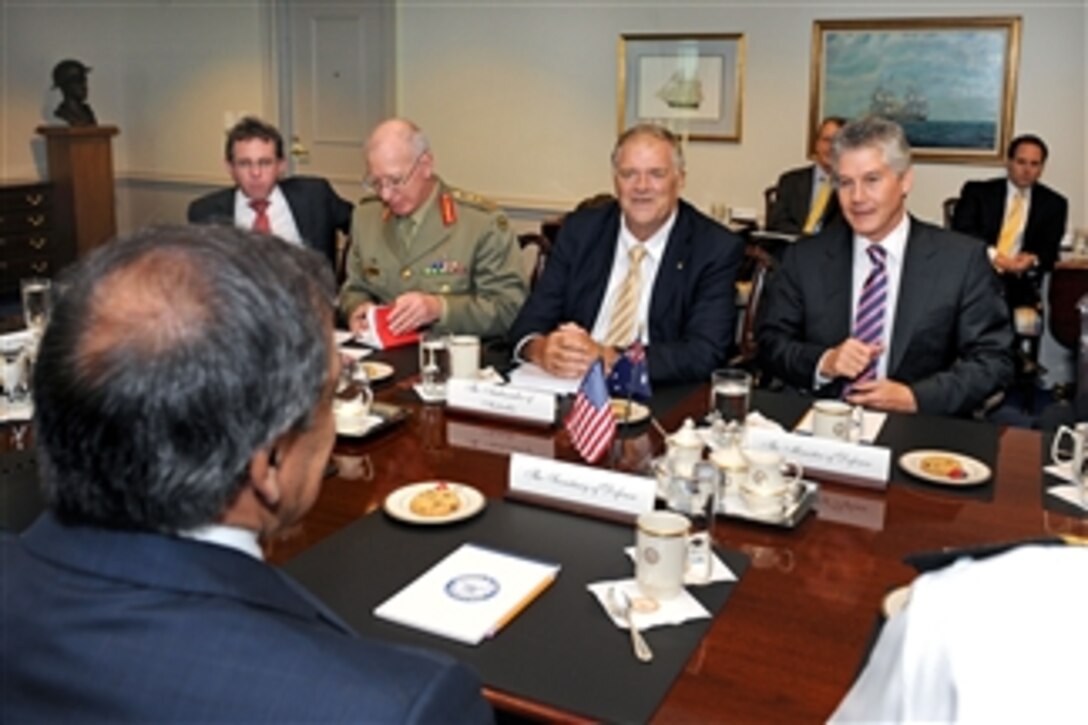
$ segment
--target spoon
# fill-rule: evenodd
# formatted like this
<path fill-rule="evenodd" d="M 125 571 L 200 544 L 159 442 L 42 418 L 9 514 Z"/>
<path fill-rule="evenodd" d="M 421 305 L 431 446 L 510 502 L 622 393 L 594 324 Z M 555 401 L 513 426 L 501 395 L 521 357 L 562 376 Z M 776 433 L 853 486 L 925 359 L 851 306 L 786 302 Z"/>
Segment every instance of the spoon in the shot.
<path fill-rule="evenodd" d="M 613 586 L 609 588 L 607 597 L 609 610 L 615 616 L 623 620 L 627 623 L 633 649 L 636 658 L 644 663 L 652 660 L 653 653 L 639 630 L 634 625 L 631 612 L 632 606 L 630 598 L 622 589 Z"/>

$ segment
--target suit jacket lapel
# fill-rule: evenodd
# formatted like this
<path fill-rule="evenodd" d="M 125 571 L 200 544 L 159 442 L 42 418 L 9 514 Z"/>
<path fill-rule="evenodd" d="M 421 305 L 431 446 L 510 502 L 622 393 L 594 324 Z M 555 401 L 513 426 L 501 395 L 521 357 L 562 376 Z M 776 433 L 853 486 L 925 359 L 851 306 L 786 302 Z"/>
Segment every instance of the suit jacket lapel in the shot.
<path fill-rule="evenodd" d="M 826 232 L 834 235 L 826 248 L 823 269 L 818 272 L 817 278 L 823 280 L 826 304 L 824 308 L 830 312 L 822 322 L 822 326 L 826 331 L 826 339 L 841 341 L 852 335 L 852 303 L 854 283 L 853 276 L 853 231 L 846 225 L 836 225 Z"/>
<path fill-rule="evenodd" d="M 620 226 L 620 210 L 617 202 L 613 202 L 611 209 L 603 218 L 596 230 L 591 231 L 585 242 L 587 250 L 577 261 L 583 268 L 571 270 L 572 279 L 579 281 L 570 288 L 574 296 L 569 308 L 574 311 L 573 320 L 587 330 L 591 332 L 604 301 L 604 297 L 610 277 L 616 251 Z"/>
<path fill-rule="evenodd" d="M 693 233 L 691 211 L 686 202 L 680 201 L 676 220 L 668 238 L 655 280 L 650 302 L 649 323 L 651 327 L 651 339 L 660 339 L 667 336 L 660 326 L 675 324 L 676 312 L 682 308 L 681 302 L 677 298 L 686 287 L 684 283 L 685 275 L 690 273 L 686 268 L 690 262 Z"/>
<path fill-rule="evenodd" d="M 893 377 L 900 365 L 903 357 L 927 307 L 927 301 L 932 298 L 932 288 L 938 278 L 939 250 L 926 230 L 912 216 L 899 284 L 892 341 L 887 370 L 888 377 Z"/>
<path fill-rule="evenodd" d="M 297 227 L 300 237 L 310 247 L 314 242 L 305 240 L 316 240 L 315 220 L 311 213 L 313 209 L 312 205 L 308 204 L 299 196 L 297 188 L 287 180 L 283 180 L 279 185 Z"/>

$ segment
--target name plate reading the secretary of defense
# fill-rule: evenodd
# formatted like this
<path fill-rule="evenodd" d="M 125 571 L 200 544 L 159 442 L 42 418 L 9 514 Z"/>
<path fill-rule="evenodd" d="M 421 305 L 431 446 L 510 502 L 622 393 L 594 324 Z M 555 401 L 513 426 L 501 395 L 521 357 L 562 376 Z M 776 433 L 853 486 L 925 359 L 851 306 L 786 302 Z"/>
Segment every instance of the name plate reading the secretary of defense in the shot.
<path fill-rule="evenodd" d="M 630 517 L 653 510 L 657 483 L 653 479 L 584 465 L 546 459 L 514 452 L 510 457 L 509 484 L 511 496 L 553 501 L 560 508 L 585 508 Z"/>
<path fill-rule="evenodd" d="M 745 447 L 774 451 L 783 455 L 785 459 L 798 462 L 808 471 L 817 472 L 833 481 L 870 488 L 883 489 L 887 487 L 890 473 L 891 452 L 888 448 L 787 433 L 780 431 L 750 426 L 745 434 Z"/>
<path fill-rule="evenodd" d="M 537 425 L 551 425 L 555 423 L 556 409 L 556 394 L 530 390 L 475 380 L 450 378 L 447 382 L 446 403 L 448 408 L 456 409 L 530 423 Z"/>

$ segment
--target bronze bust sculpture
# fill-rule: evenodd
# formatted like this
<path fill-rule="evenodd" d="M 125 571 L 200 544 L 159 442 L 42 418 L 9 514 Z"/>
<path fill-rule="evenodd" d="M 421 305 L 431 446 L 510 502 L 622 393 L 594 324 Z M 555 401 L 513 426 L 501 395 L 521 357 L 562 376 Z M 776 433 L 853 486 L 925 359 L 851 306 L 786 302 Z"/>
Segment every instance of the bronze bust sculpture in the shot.
<path fill-rule="evenodd" d="M 88 94 L 87 74 L 91 69 L 80 61 L 72 59 L 61 60 L 54 67 L 52 73 L 54 87 L 59 89 L 64 98 L 53 114 L 73 126 L 92 126 L 97 125 L 95 114 L 86 101 Z"/>

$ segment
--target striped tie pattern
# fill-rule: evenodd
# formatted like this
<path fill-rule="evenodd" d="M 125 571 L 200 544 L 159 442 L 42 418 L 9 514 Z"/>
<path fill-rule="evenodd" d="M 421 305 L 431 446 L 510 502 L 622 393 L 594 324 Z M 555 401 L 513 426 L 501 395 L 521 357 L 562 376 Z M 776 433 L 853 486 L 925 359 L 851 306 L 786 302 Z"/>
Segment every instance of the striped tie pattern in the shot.
<path fill-rule="evenodd" d="M 640 243 L 629 249 L 629 269 L 622 283 L 616 299 L 609 328 L 605 340 L 605 344 L 612 347 L 626 347 L 632 340 L 636 328 L 637 316 L 641 294 L 641 263 L 646 254 L 644 246 Z"/>
<path fill-rule="evenodd" d="M 1024 195 L 1022 191 L 1017 191 L 1014 195 L 999 235 L 997 246 L 997 253 L 1010 257 L 1017 236 L 1023 223 L 1024 211 Z"/>
<path fill-rule="evenodd" d="M 883 339 L 885 311 L 887 296 L 886 250 L 879 244 L 869 244 L 866 250 L 872 266 L 861 292 L 855 316 L 853 336 L 863 342 L 870 344 L 877 344 Z M 877 357 L 873 357 L 869 364 L 855 380 L 860 381 L 867 381 L 876 379 Z"/>

